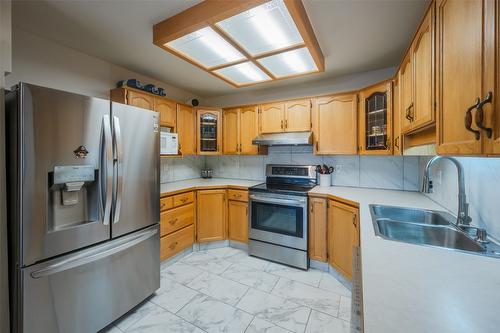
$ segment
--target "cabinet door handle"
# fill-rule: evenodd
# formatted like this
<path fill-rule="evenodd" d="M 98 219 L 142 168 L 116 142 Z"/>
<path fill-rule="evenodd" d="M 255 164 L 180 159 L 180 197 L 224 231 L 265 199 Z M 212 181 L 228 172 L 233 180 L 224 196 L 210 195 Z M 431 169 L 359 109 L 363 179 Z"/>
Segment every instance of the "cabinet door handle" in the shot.
<path fill-rule="evenodd" d="M 409 111 L 410 122 L 413 122 L 415 120 L 414 115 L 414 111 L 413 113 L 414 107 L 413 101 L 410 105 L 408 111 L 409 109 Z"/>
<path fill-rule="evenodd" d="M 472 126 L 472 110 L 476 108 L 476 106 L 480 103 L 480 99 L 478 98 L 475 104 L 469 107 L 466 111 L 464 120 L 465 124 L 465 128 L 469 131 L 473 133 L 474 133 L 476 141 L 480 139 L 480 131 L 472 129 L 471 124 Z"/>
<path fill-rule="evenodd" d="M 284 126 L 283 125 L 283 120 L 281 120 L 281 128 L 282 130 Z"/>
<path fill-rule="evenodd" d="M 178 242 L 175 242 L 173 243 L 168 247 L 172 250 L 175 249 L 175 248 L 178 244 Z"/>
<path fill-rule="evenodd" d="M 354 227 L 357 228 L 357 222 L 356 224 L 357 220 L 356 222 L 357 218 L 357 216 L 355 213 L 353 216 L 353 220 L 352 222 Z"/>
<path fill-rule="evenodd" d="M 411 122 L 411 118 L 409 114 L 410 110 L 409 112 L 409 108 L 410 107 L 406 108 L 405 113 L 405 118 L 409 121 Z"/>
<path fill-rule="evenodd" d="M 319 151 L 319 141 L 316 141 L 316 151 Z"/>
<path fill-rule="evenodd" d="M 285 126 L 284 124 L 286 130 L 287 127 L 288 129 L 288 122 L 289 121 L 285 120 Z"/>
<path fill-rule="evenodd" d="M 174 225 L 177 221 L 179 219 L 176 218 L 174 219 L 169 221 L 170 226 L 171 225 Z"/>
<path fill-rule="evenodd" d="M 483 123 L 484 119 L 484 115 L 483 106 L 488 103 L 491 103 L 492 101 L 493 96 L 492 92 L 488 92 L 488 93 L 484 100 L 480 102 L 478 97 L 478 104 L 477 102 L 476 108 L 477 110 L 475 116 L 475 122 L 477 127 L 485 131 L 488 138 L 492 138 L 492 128 L 485 127 Z"/>
<path fill-rule="evenodd" d="M 394 145 L 397 149 L 401 148 L 399 146 L 399 137 L 400 136 L 396 137 L 394 144 Z"/>

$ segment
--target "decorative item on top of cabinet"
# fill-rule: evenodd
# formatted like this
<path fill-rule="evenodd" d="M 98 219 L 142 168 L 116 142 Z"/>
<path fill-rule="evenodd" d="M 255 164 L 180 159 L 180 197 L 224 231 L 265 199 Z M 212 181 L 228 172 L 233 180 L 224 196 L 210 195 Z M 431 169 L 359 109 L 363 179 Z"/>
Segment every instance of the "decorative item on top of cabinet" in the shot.
<path fill-rule="evenodd" d="M 392 86 L 391 81 L 386 81 L 381 83 L 371 86 L 360 91 L 360 111 L 359 115 L 360 133 L 360 145 L 359 150 L 360 154 L 385 155 L 392 155 L 392 143 L 391 139 L 392 131 Z"/>
<path fill-rule="evenodd" d="M 248 155 L 254 155 L 267 152 L 267 148 L 252 144 L 252 140 L 258 135 L 258 106 L 244 106 L 242 107 L 232 108 L 223 110 L 223 154 Z"/>
<path fill-rule="evenodd" d="M 317 261 L 326 262 L 328 258 L 327 257 L 327 198 L 309 196 L 309 201 L 308 240 L 308 250 L 309 258 Z"/>
<path fill-rule="evenodd" d="M 393 138 L 394 136 L 393 145 L 393 155 L 402 155 L 403 149 L 403 143 L 401 131 L 401 123 L 400 94 L 399 75 L 397 75 L 393 81 L 393 110 L 394 108 L 393 117 Z"/>
<path fill-rule="evenodd" d="M 213 190 L 201 190 L 197 191 L 197 242 L 205 242 L 222 240 L 226 239 L 227 230 L 226 217 L 226 211 L 227 207 L 226 200 L 226 189 L 215 189 Z"/>
<path fill-rule="evenodd" d="M 331 266 L 338 270 L 348 280 L 352 280 L 352 270 L 353 246 L 359 246 L 359 209 L 330 199 L 328 201 L 328 260 Z"/>
<path fill-rule="evenodd" d="M 221 141 L 221 109 L 209 109 L 205 108 L 197 110 L 197 135 L 198 139 L 197 144 L 197 153 L 200 155 L 220 155 L 221 153 L 220 145 Z"/>
<path fill-rule="evenodd" d="M 320 97 L 313 101 L 314 105 L 312 115 L 315 154 L 357 154 L 357 148 L 358 134 L 357 127 L 357 94 L 340 94 L 335 95 Z"/>
<path fill-rule="evenodd" d="M 179 150 L 182 155 L 196 155 L 196 112 L 191 106 L 183 104 L 177 104 L 177 129 L 179 136 Z"/>
<path fill-rule="evenodd" d="M 452 1 L 436 0 L 436 93 L 437 111 L 436 128 L 437 132 L 436 147 L 438 154 L 447 155 L 479 155 L 489 153 L 493 146 L 488 135 L 488 131 L 481 128 L 498 126 L 498 114 L 495 118 L 493 104 L 486 99 L 490 92 L 495 92 L 495 65 L 495 56 L 498 52 L 495 48 L 495 37 L 498 42 L 498 1 Z M 456 50 L 463 50 L 458 55 Z"/>
<path fill-rule="evenodd" d="M 235 190 L 229 189 L 228 192 L 228 239 L 246 243 L 248 242 L 248 196 L 248 191 L 240 190 Z"/>
<path fill-rule="evenodd" d="M 121 87 L 110 90 L 110 98 L 112 101 L 151 110 L 154 110 L 154 95 L 132 88 L 126 88 Z"/>

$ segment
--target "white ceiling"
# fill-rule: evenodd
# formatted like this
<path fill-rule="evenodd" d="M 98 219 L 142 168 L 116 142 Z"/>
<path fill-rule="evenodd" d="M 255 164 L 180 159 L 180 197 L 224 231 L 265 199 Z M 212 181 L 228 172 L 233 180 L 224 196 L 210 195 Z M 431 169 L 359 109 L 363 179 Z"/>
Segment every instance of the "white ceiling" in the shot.
<path fill-rule="evenodd" d="M 80 51 L 187 90 L 204 97 L 223 95 L 242 91 L 266 89 L 307 82 L 398 65 L 404 51 L 408 45 L 429 0 L 304 0 L 305 7 L 325 57 L 325 72 L 304 77 L 261 84 L 244 88 L 235 88 L 190 64 L 164 51 L 152 43 L 152 26 L 200 2 L 200 0 L 110 0 L 102 1 L 80 0 L 45 0 L 27 1 L 15 0 L 13 4 L 13 24 L 23 29 Z"/>

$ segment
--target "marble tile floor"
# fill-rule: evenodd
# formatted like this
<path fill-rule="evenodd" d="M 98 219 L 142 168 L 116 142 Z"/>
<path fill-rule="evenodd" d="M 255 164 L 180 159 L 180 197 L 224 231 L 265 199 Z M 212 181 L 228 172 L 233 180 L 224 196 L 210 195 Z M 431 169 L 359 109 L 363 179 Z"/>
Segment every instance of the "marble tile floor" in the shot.
<path fill-rule="evenodd" d="M 258 333 L 350 333 L 350 291 L 328 273 L 313 269 L 306 271 L 296 269 L 248 256 L 246 251 L 227 247 L 204 251 L 194 252 L 174 263 L 161 265 L 161 287 L 155 294 L 100 333 L 116 333 L 197 332 Z"/>

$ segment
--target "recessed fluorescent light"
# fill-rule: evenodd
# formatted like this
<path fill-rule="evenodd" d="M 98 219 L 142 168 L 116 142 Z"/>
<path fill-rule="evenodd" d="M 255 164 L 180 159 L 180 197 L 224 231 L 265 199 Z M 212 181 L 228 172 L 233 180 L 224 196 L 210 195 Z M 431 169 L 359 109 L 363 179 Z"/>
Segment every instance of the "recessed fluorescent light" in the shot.
<path fill-rule="evenodd" d="M 317 71 L 317 67 L 307 48 L 302 48 L 290 51 L 259 59 L 258 61 L 272 73 L 275 77 L 282 77 L 297 74 Z"/>
<path fill-rule="evenodd" d="M 214 71 L 214 73 L 221 75 L 225 77 L 236 84 L 241 85 L 258 82 L 269 80 L 271 79 L 268 75 L 264 73 L 261 69 L 254 64 L 250 62 L 246 62 L 239 64 L 219 69 Z"/>
<path fill-rule="evenodd" d="M 241 53 L 225 40 L 210 27 L 206 27 L 165 44 L 165 46 L 174 50 L 193 60 L 207 68 L 208 68 L 241 60 L 245 58 Z"/>
<path fill-rule="evenodd" d="M 303 40 L 291 16 L 282 0 L 273 0 L 217 23 L 216 25 L 220 28 L 251 54 L 255 55 L 303 43 Z"/>

